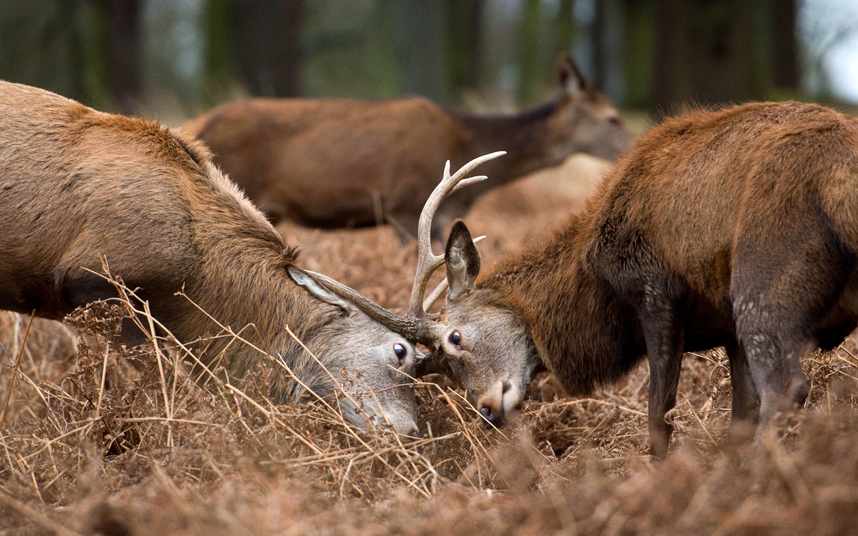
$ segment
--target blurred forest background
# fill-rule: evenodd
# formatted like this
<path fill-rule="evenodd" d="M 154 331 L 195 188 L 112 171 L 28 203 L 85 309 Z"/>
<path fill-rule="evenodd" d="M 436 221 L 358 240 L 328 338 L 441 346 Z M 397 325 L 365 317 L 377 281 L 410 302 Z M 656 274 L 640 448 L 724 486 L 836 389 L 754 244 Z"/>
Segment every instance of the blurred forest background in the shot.
<path fill-rule="evenodd" d="M 858 101 L 858 2 L 851 0 L 3 0 L 0 4 L 0 78 L 46 88 L 99 109 L 156 116 L 164 120 L 192 116 L 226 100 L 242 96 L 384 98 L 419 93 L 440 102 L 471 109 L 511 110 L 537 104 L 554 90 L 554 63 L 559 51 L 571 51 L 586 75 L 621 107 L 655 114 L 693 103 L 740 102 L 750 100 L 796 98 L 846 102 Z"/>

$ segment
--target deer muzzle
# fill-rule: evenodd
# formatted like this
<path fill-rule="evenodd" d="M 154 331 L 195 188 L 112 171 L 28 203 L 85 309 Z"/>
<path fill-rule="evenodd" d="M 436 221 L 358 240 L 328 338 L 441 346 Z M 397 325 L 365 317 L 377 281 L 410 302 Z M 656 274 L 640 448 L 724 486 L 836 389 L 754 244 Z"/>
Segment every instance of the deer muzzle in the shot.
<path fill-rule="evenodd" d="M 486 423 L 486 428 L 500 427 L 516 417 L 520 410 L 523 399 L 523 390 L 509 381 L 498 381 L 493 384 L 486 394 L 478 398 L 476 406 Z"/>

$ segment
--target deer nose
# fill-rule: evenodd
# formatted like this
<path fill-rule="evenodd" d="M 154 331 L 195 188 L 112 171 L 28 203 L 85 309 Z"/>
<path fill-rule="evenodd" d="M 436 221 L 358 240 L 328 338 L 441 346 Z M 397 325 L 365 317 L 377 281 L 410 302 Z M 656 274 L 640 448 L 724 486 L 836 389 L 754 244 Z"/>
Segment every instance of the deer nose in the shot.
<path fill-rule="evenodd" d="M 407 425 L 400 428 L 402 429 L 395 430 L 402 435 L 406 435 L 417 438 L 420 438 L 419 427 L 414 423 L 412 422 Z"/>
<path fill-rule="evenodd" d="M 494 427 L 500 427 L 504 425 L 503 407 L 496 409 L 488 405 L 484 405 L 480 410 L 481 415 L 489 422 L 485 425 L 487 429 L 491 429 L 493 424 Z"/>

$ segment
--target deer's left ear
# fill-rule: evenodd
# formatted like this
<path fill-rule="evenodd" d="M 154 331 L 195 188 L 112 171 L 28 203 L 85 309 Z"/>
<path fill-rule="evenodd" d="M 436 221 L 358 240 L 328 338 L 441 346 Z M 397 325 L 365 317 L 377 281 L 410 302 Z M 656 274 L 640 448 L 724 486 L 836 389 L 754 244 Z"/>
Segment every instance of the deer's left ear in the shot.
<path fill-rule="evenodd" d="M 288 265 L 287 270 L 290 277 L 295 283 L 308 291 L 315 297 L 321 301 L 340 308 L 349 316 L 356 314 L 358 310 L 352 303 L 332 292 L 325 287 L 309 274 L 293 265 Z"/>
<path fill-rule="evenodd" d="M 445 249 L 445 262 L 449 287 L 448 300 L 453 301 L 467 294 L 473 289 L 475 281 L 480 271 L 480 256 L 468 229 L 462 220 L 456 220 L 451 230 Z"/>
<path fill-rule="evenodd" d="M 585 94 L 591 86 L 589 82 L 583 75 L 571 55 L 567 52 L 562 54 L 558 57 L 557 66 L 558 79 L 561 86 L 570 96 L 574 97 Z"/>

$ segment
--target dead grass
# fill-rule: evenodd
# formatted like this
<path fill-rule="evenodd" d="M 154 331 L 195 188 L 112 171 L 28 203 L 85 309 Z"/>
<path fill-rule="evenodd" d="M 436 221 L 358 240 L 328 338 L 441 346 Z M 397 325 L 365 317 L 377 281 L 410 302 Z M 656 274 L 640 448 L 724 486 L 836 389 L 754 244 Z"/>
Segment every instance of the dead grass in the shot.
<path fill-rule="evenodd" d="M 647 458 L 646 402 L 648 374 L 644 365 L 624 381 L 584 399 L 566 398 L 550 377 L 542 376 L 532 383 L 523 416 L 512 427 L 487 432 L 455 391 L 424 383 L 419 390 L 422 440 L 407 441 L 380 430 L 361 431 L 349 426 L 322 400 L 275 407 L 266 398 L 271 368 L 263 364 L 239 385 L 219 373 L 204 386 L 190 379 L 184 366 L 173 366 L 172 356 L 182 353 L 170 340 L 151 340 L 149 345 L 131 352 L 115 341 L 117 320 L 135 300 L 109 306 L 93 305 L 70 318 L 72 326 L 0 312 L 0 412 L 10 400 L 0 427 L 0 534 L 469 534 L 847 534 L 858 520 L 858 344 L 852 339 L 833 352 L 811 356 L 803 363 L 812 388 L 806 409 L 787 418 L 781 434 L 754 450 L 736 454 L 726 440 L 730 402 L 728 362 L 722 350 L 685 356 L 678 405 L 670 416 L 676 428 L 670 459 L 658 464 Z M 283 224 L 280 231 L 303 250 L 302 264 L 353 285 L 380 303 L 402 311 L 407 303 L 415 254 L 413 245 L 400 247 L 390 229 L 323 232 Z M 475 232 L 490 235 L 480 248 L 488 263 L 560 221 L 565 211 L 577 209 L 598 174 L 593 161 L 578 161 L 559 173 L 537 176 L 480 200 L 468 220 Z"/>

